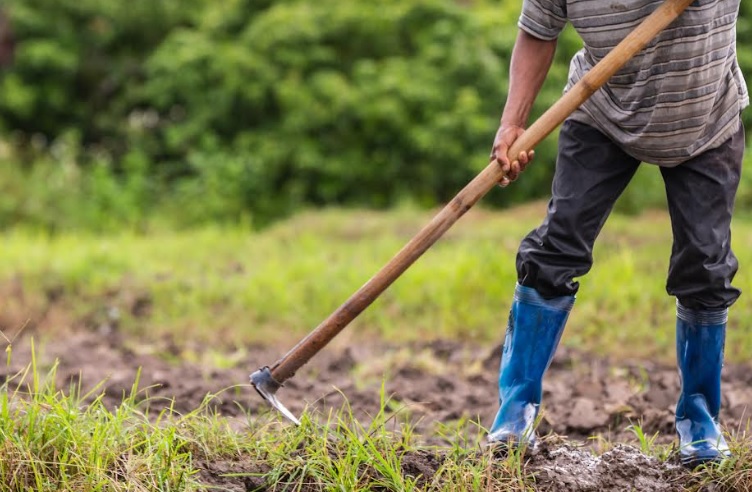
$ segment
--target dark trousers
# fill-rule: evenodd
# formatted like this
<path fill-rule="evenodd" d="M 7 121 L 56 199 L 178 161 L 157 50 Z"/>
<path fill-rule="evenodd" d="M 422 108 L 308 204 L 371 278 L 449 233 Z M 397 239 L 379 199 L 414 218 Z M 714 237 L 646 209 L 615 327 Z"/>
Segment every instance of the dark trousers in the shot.
<path fill-rule="evenodd" d="M 562 126 L 559 139 L 559 151 L 547 215 L 542 224 L 523 239 L 517 255 L 518 283 L 536 289 L 544 298 L 575 294 L 579 286 L 575 279 L 586 274 L 591 269 L 593 245 L 615 202 L 630 181 L 640 164 L 599 131 L 587 125 L 569 120 Z M 739 297 L 740 291 L 730 285 L 739 265 L 730 247 L 730 225 L 735 197 L 739 182 L 744 148 L 744 130 L 741 124 L 739 131 L 725 143 L 675 167 L 660 167 L 665 186 L 673 234 L 673 244 L 666 288 L 668 293 L 678 298 L 682 305 L 691 309 L 711 309 L 728 307 Z"/>

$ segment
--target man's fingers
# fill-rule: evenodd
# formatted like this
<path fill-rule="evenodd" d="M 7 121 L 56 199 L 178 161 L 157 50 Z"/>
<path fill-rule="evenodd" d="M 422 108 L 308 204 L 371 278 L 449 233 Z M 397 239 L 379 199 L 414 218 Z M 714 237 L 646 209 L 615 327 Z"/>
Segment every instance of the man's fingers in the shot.
<path fill-rule="evenodd" d="M 516 160 L 511 163 L 510 168 L 506 173 L 506 176 L 510 182 L 511 182 L 515 181 L 518 177 L 520 172 L 520 165 L 519 161 L 516 161 Z"/>
<path fill-rule="evenodd" d="M 500 179 L 499 184 L 501 187 L 505 187 L 517 179 L 521 171 L 521 166 L 519 161 L 517 160 L 510 162 L 507 157 L 504 160 L 498 159 L 497 160 L 504 174 L 504 176 Z"/>
<path fill-rule="evenodd" d="M 490 161 L 496 161 L 500 167 L 504 175 L 499 182 L 499 186 L 506 187 L 518 178 L 520 174 L 533 158 L 533 152 L 522 151 L 512 160 L 508 157 L 509 143 L 500 138 L 495 144 L 490 155 Z"/>
<path fill-rule="evenodd" d="M 493 150 L 491 154 L 491 160 L 496 160 L 501 167 L 501 168 L 505 173 L 509 171 L 510 167 L 510 163 L 508 158 L 506 155 L 506 150 L 508 149 L 503 148 L 499 148 Z"/>
<path fill-rule="evenodd" d="M 505 187 L 509 185 L 515 179 L 514 176 L 515 176 L 514 167 L 520 165 L 515 161 L 510 163 L 507 157 L 503 159 L 497 159 L 497 163 L 501 166 L 501 168 L 503 175 L 499 182 L 500 187 Z"/>
<path fill-rule="evenodd" d="M 521 128 L 512 126 L 508 127 L 502 125 L 497 132 L 493 148 L 490 155 L 490 161 L 496 161 L 504 175 L 499 181 L 499 185 L 503 187 L 507 186 L 517 179 L 521 173 L 534 157 L 533 151 L 523 151 L 509 159 L 508 154 L 510 147 L 513 143 L 525 131 Z"/>

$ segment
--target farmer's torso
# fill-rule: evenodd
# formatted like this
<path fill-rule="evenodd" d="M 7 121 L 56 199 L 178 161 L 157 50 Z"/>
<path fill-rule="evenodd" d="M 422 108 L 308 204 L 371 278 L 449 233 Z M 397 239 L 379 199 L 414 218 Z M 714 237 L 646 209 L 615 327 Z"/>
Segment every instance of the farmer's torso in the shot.
<path fill-rule="evenodd" d="M 674 165 L 722 143 L 739 127 L 739 113 L 748 103 L 747 88 L 736 60 L 735 42 L 739 0 L 696 0 L 672 23 L 631 60 L 575 114 L 573 118 L 598 127 L 638 159 L 664 165 Z M 568 88 L 574 84 L 664 1 L 660 0 L 525 0 L 519 26 L 534 35 L 550 38 L 568 20 L 584 41 L 584 48 L 572 58 Z"/>

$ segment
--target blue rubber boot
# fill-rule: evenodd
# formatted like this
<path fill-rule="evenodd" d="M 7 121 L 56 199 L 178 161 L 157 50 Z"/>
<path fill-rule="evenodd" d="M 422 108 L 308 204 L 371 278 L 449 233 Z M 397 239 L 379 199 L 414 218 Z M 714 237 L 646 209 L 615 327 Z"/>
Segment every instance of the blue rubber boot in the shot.
<path fill-rule="evenodd" d="M 718 421 L 721 399 L 721 372 L 723 361 L 727 315 L 727 309 L 711 310 L 694 310 L 686 308 L 677 302 L 677 358 L 681 380 L 681 391 L 676 410 L 676 428 L 680 442 L 680 455 L 683 465 L 692 467 L 709 462 L 718 462 L 731 455 L 722 433 Z"/>
<path fill-rule="evenodd" d="M 487 438 L 490 443 L 503 443 L 514 446 L 521 445 L 532 447 L 535 443 L 534 425 L 540 406 L 542 395 L 542 378 L 552 359 L 564 329 L 565 324 L 574 302 L 574 296 L 565 296 L 548 299 L 542 298 L 535 289 L 517 285 L 507 328 L 503 349 L 499 379 L 500 407 Z"/>

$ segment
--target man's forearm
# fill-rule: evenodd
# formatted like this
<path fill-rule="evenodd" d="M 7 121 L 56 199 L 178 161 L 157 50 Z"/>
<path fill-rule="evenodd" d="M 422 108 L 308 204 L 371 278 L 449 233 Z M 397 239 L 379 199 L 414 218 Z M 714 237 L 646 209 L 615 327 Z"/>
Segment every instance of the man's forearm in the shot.
<path fill-rule="evenodd" d="M 512 126 L 525 127 L 534 101 L 545 79 L 551 65 L 556 48 L 556 40 L 547 41 L 536 38 L 520 30 L 513 51 L 510 65 L 509 90 L 501 121 L 502 126 Z"/>

